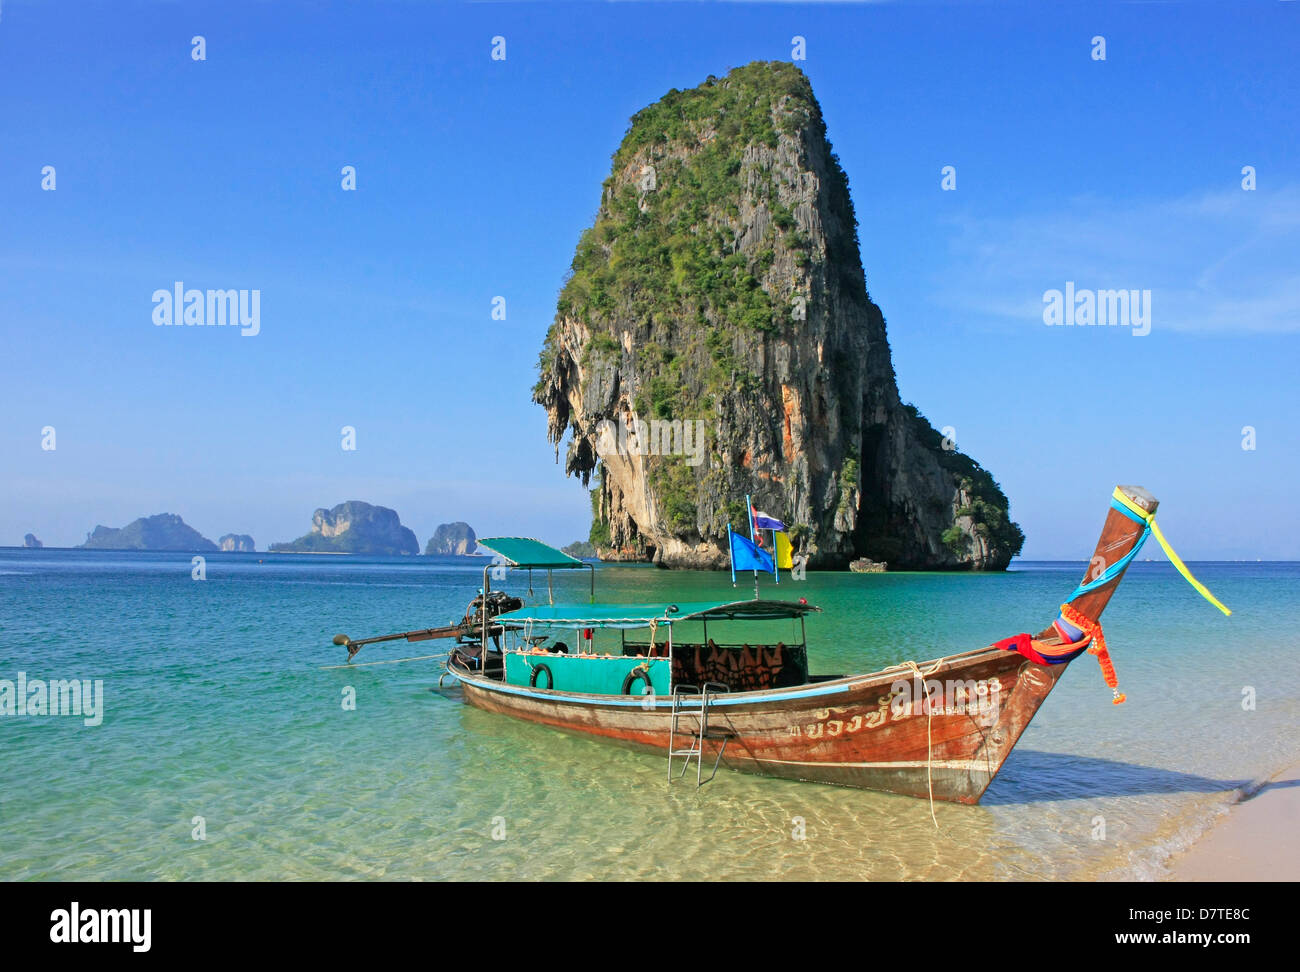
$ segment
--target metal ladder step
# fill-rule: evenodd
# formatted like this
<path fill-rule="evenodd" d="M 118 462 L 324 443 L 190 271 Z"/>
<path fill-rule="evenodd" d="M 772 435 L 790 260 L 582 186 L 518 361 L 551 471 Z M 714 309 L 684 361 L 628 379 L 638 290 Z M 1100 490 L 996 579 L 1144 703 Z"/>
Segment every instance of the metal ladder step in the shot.
<path fill-rule="evenodd" d="M 701 690 L 694 686 L 678 686 L 674 688 L 670 732 L 668 759 L 668 778 L 671 785 L 674 779 L 674 758 L 683 758 L 683 763 L 676 779 L 683 778 L 693 758 L 697 763 L 697 789 L 714 778 L 729 741 L 735 737 L 735 733 L 727 729 L 710 728 L 708 722 L 710 705 L 716 694 L 729 692 L 729 686 L 722 683 L 706 682 Z M 707 779 L 702 777 L 702 761 L 704 740 L 721 741 L 710 775 Z M 685 730 L 680 729 L 680 720 L 684 716 L 695 720 L 695 727 Z M 679 748 L 676 743 L 678 735 L 692 739 L 689 747 Z"/>

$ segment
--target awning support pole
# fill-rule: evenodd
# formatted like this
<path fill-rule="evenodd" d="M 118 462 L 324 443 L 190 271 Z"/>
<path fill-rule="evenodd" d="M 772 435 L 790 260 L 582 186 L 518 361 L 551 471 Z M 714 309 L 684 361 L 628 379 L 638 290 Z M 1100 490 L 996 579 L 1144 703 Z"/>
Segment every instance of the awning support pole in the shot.
<path fill-rule="evenodd" d="M 488 628 L 487 605 L 490 586 L 489 574 L 490 566 L 485 566 L 483 570 L 482 603 L 481 601 L 482 627 L 480 658 L 480 672 L 486 677 L 486 656 L 488 649 Z"/>

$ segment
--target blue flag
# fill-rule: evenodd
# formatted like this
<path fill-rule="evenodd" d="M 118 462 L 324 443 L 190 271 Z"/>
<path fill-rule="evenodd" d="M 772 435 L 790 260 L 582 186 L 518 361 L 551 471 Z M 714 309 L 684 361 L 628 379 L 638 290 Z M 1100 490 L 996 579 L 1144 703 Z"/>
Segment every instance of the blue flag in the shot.
<path fill-rule="evenodd" d="M 733 575 L 736 570 L 754 570 L 775 573 L 775 566 L 772 555 L 749 540 L 729 529 L 730 552 Z"/>

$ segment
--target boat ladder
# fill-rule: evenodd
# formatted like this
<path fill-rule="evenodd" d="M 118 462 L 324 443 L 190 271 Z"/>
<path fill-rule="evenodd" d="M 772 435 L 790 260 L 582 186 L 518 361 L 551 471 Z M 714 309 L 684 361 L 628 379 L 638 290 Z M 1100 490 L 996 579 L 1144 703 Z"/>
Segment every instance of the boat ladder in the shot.
<path fill-rule="evenodd" d="M 674 779 L 674 758 L 684 759 L 676 778 L 682 780 L 693 758 L 697 765 L 697 788 L 713 779 L 729 741 L 736 736 L 731 730 L 709 726 L 709 706 L 717 694 L 729 692 L 729 685 L 707 681 L 701 689 L 691 685 L 679 685 L 674 688 L 668 759 L 668 776 L 670 784 Z M 702 755 L 705 740 L 720 742 L 710 776 L 706 779 L 702 777 Z M 694 721 L 693 727 L 683 729 L 680 723 L 681 718 Z M 679 736 L 691 743 L 681 748 L 676 741 Z"/>

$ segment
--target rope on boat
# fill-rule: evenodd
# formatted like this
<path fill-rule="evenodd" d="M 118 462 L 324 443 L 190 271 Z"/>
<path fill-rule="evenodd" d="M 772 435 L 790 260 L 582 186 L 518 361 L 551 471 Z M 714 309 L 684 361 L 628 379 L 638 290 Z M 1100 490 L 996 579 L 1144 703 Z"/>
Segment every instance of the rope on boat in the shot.
<path fill-rule="evenodd" d="M 963 843 L 955 838 L 946 830 L 939 825 L 935 811 L 932 782 L 932 725 L 933 709 L 927 704 L 927 779 L 930 811 L 935 828 L 941 836 L 959 847 L 965 847 Z M 937 672 L 944 662 L 945 658 L 939 658 L 928 670 L 922 671 L 914 661 L 909 660 L 892 667 L 909 670 L 923 679 Z M 1044 876 L 1023 869 L 1012 860 L 1004 862 L 1027 875 L 1045 881 Z"/>
<path fill-rule="evenodd" d="M 932 728 L 933 708 L 927 704 L 927 781 L 930 810 L 933 824 L 942 837 L 959 846 L 963 845 L 939 825 L 935 811 L 932 780 Z M 924 678 L 936 673 L 946 660 L 940 657 L 928 670 L 922 671 L 914 661 L 909 660 L 892 667 L 910 670 L 916 675 L 922 678 L 922 685 L 924 685 Z M 1020 867 L 1009 859 L 1006 863 L 1025 874 L 1035 878 L 1044 879 L 1042 875 L 1035 874 Z"/>
<path fill-rule="evenodd" d="M 419 656 L 354 664 L 350 663 L 328 666 L 322 666 L 320 670 L 354 669 L 379 665 L 385 665 L 433 659 L 446 659 L 450 656 L 446 653 L 437 653 L 423 656 Z"/>
<path fill-rule="evenodd" d="M 927 671 L 922 671 L 915 661 L 908 660 L 895 667 L 909 670 L 920 679 L 927 715 L 927 783 L 930 811 L 935 828 L 940 829 L 934 807 L 932 773 L 932 730 L 933 706 L 924 691 L 924 682 L 928 676 L 936 673 L 944 663 L 945 658 L 940 657 Z"/>

